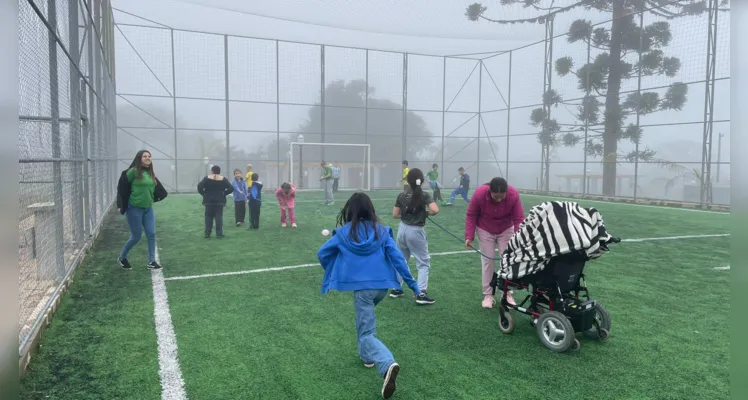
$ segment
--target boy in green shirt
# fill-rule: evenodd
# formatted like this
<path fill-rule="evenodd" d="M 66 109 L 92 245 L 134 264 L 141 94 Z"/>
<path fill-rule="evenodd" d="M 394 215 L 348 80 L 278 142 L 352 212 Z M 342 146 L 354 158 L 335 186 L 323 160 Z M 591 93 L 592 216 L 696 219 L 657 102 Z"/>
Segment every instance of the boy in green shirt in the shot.
<path fill-rule="evenodd" d="M 440 186 L 438 182 L 438 164 L 434 163 L 431 170 L 427 174 L 427 179 L 429 182 L 429 184 L 433 191 L 433 200 L 438 201 L 444 203 L 440 193 Z"/>
<path fill-rule="evenodd" d="M 322 169 L 320 181 L 325 181 L 323 182 L 325 194 L 325 205 L 334 205 L 333 190 L 333 175 L 332 166 L 324 161 L 320 163 L 321 170 Z"/>

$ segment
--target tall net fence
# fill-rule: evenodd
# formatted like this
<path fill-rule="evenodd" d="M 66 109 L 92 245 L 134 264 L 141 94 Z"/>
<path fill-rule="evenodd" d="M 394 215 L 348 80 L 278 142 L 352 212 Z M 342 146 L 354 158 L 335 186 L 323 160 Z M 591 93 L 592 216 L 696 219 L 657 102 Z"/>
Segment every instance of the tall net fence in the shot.
<path fill-rule="evenodd" d="M 716 10 L 672 19 L 653 9 L 584 27 L 564 21 L 546 20 L 546 40 L 510 51 L 458 56 L 437 56 L 233 36 L 180 30 L 132 18 L 116 25 L 118 141 L 119 167 L 124 167 L 141 147 L 152 150 L 163 180 L 175 191 L 191 191 L 214 163 L 226 170 L 253 168 L 267 185 L 277 186 L 289 176 L 290 141 L 371 144 L 371 188 L 395 188 L 399 181 L 402 159 L 426 171 L 437 163 L 445 187 L 456 186 L 457 168 L 464 167 L 476 184 L 503 175 L 516 187 L 527 190 L 729 204 L 729 151 L 721 151 L 729 142 L 729 12 Z M 341 166 L 341 176 L 361 174 L 345 167 L 354 161 L 344 147 L 311 150 L 293 163 L 315 168 L 322 159 Z M 619 63 L 611 63 L 609 35 L 615 21 L 625 32 Z M 619 64 L 620 90 L 612 86 L 608 69 Z M 619 123 L 606 126 L 607 107 L 618 109 Z"/>
<path fill-rule="evenodd" d="M 20 61 L 19 150 L 20 174 L 19 178 L 20 352 L 24 353 L 56 298 L 69 273 L 75 268 L 115 197 L 116 135 L 116 112 L 114 79 L 113 22 L 110 3 L 106 0 L 19 0 Z"/>

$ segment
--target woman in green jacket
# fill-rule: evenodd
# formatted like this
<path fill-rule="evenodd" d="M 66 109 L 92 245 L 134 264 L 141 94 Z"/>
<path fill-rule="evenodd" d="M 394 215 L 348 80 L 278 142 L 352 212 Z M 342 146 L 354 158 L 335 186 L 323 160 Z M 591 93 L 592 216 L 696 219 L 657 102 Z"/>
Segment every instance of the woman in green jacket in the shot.
<path fill-rule="evenodd" d="M 160 269 L 161 267 L 156 257 L 155 215 L 152 206 L 156 202 L 162 200 L 167 196 L 167 192 L 155 175 L 150 151 L 140 150 L 128 169 L 122 172 L 118 185 L 117 196 L 117 206 L 120 213 L 125 214 L 131 234 L 124 246 L 117 260 L 123 269 L 132 269 L 127 257 L 128 253 L 140 240 L 144 230 L 148 244 L 148 261 L 147 268 L 152 269 Z"/>

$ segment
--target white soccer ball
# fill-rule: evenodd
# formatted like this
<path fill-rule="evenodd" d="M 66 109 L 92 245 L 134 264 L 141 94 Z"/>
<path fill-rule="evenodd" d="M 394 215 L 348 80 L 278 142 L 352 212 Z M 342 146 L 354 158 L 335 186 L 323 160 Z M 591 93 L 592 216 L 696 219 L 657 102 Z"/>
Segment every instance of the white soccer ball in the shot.
<path fill-rule="evenodd" d="M 327 229 L 323 229 L 322 232 L 321 232 L 323 236 L 328 236 L 330 233 L 331 232 Z"/>

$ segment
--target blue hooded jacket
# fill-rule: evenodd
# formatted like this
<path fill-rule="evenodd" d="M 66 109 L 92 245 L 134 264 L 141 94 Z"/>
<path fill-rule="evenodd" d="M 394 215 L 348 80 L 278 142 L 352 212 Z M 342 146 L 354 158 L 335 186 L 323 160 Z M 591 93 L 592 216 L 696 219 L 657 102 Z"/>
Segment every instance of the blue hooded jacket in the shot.
<path fill-rule="evenodd" d="M 370 289 L 401 289 L 396 272 L 400 274 L 416 295 L 421 293 L 416 281 L 412 276 L 403 254 L 396 246 L 391 228 L 377 224 L 378 240 L 374 236 L 374 226 L 370 222 L 358 224 L 357 234 L 360 242 L 353 242 L 350 236 L 351 223 L 350 222 L 332 232 L 332 236 L 319 250 L 317 254 L 321 265 L 325 271 L 321 290 L 323 294 L 331 290 L 344 291 L 350 291 Z"/>

